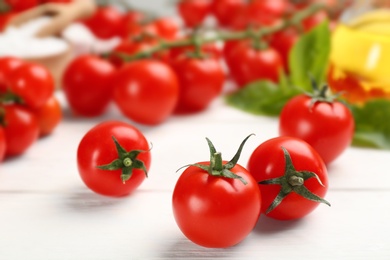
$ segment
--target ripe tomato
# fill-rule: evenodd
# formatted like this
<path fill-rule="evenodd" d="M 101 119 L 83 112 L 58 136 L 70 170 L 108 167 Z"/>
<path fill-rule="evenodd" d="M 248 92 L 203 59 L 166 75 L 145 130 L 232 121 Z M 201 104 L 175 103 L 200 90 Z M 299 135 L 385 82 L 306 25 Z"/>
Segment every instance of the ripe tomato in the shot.
<path fill-rule="evenodd" d="M 245 42 L 244 44 L 240 44 L 236 46 L 230 55 L 230 61 L 228 64 L 230 72 L 233 78 L 237 83 L 239 87 L 243 87 L 247 84 L 257 80 L 270 80 L 278 83 L 280 71 L 283 69 L 283 63 L 279 53 L 274 49 L 270 47 L 263 49 L 258 50 L 251 46 L 250 43 Z"/>
<path fill-rule="evenodd" d="M 41 137 L 44 136 L 51 134 L 61 121 L 62 119 L 62 111 L 61 106 L 59 102 L 56 97 L 56 96 L 53 95 L 44 105 L 37 109 L 33 111 L 38 121 L 39 127 L 39 132 Z"/>
<path fill-rule="evenodd" d="M 185 169 L 179 178 L 174 188 L 172 200 L 173 211 L 176 222 L 180 229 L 187 238 L 193 242 L 204 247 L 219 248 L 226 248 L 237 244 L 243 240 L 253 229 L 257 222 L 260 214 L 261 202 L 261 195 L 256 182 L 249 172 L 243 167 L 237 163 L 239 156 L 240 150 L 230 162 L 222 161 L 221 154 L 216 152 L 214 147 L 211 142 L 207 139 L 210 147 L 211 161 L 216 162 L 213 166 L 210 162 L 200 162 L 192 165 Z M 245 139 L 240 148 L 241 149 L 246 140 Z"/>
<path fill-rule="evenodd" d="M 178 4 L 178 11 L 186 26 L 189 27 L 193 28 L 202 25 L 202 24 L 206 17 L 210 14 L 211 10 L 211 4 L 212 4 L 211 0 L 181 0 Z"/>
<path fill-rule="evenodd" d="M 2 162 L 4 160 L 6 151 L 6 139 L 3 126 L 0 126 L 0 162 Z"/>
<path fill-rule="evenodd" d="M 102 6 L 98 7 L 94 14 L 90 17 L 82 21 L 84 25 L 88 27 L 95 36 L 101 39 L 108 39 L 120 35 L 120 29 L 122 25 L 123 18 L 122 14 L 118 9 L 113 6 L 108 5 L 106 6 Z"/>
<path fill-rule="evenodd" d="M 273 24 L 277 20 L 283 17 L 287 10 L 288 6 L 288 0 L 253 0 L 248 4 L 247 9 L 247 18 L 250 23 L 254 22 L 258 24 L 269 25 Z"/>
<path fill-rule="evenodd" d="M 39 127 L 38 122 L 34 114 L 29 110 L 22 105 L 14 104 L 7 104 L 3 106 L 4 108 L 4 119 L 5 125 L 4 130 L 6 141 L 6 156 L 14 156 L 19 155 L 26 151 L 38 138 L 39 134 Z"/>
<path fill-rule="evenodd" d="M 313 211 L 320 203 L 330 204 L 322 198 L 326 194 L 328 187 L 328 178 L 326 166 L 318 153 L 306 142 L 298 138 L 282 136 L 270 139 L 259 145 L 252 153 L 249 159 L 247 168 L 259 184 L 262 197 L 262 205 L 261 212 L 272 218 L 280 220 L 289 220 L 301 218 Z"/>
<path fill-rule="evenodd" d="M 320 154 L 326 164 L 328 164 L 333 161 L 344 152 L 347 147 L 351 144 L 354 132 L 354 119 L 352 114 L 346 105 L 338 101 L 318 101 L 314 103 L 313 98 L 307 95 L 298 95 L 286 103 L 280 115 L 279 122 L 279 133 L 280 135 L 297 137 L 306 141 Z"/>
<path fill-rule="evenodd" d="M 212 13 L 215 17 L 217 20 L 219 25 L 223 27 L 230 27 L 233 19 L 232 20 L 232 15 L 242 11 L 246 6 L 247 5 L 245 0 L 214 0 L 212 4 Z"/>
<path fill-rule="evenodd" d="M 176 39 L 180 30 L 179 25 L 173 18 L 169 17 L 161 17 L 151 22 L 153 23 L 158 35 L 162 38 L 167 40 L 171 40 Z"/>
<path fill-rule="evenodd" d="M 10 6 L 13 11 L 24 11 L 34 7 L 38 5 L 39 4 L 39 0 L 5 0 L 6 3 Z"/>
<path fill-rule="evenodd" d="M 77 57 L 70 63 L 63 74 L 62 83 L 64 94 L 73 112 L 82 116 L 92 117 L 101 115 L 105 110 L 112 99 L 113 86 L 111 81 L 114 74 L 115 68 L 110 62 L 94 55 L 86 54 Z"/>
<path fill-rule="evenodd" d="M 0 93 L 5 93 L 8 89 L 8 78 L 10 78 L 10 74 L 17 68 L 23 64 L 25 63 L 22 59 L 15 57 L 1 57 L 0 60 Z"/>
<path fill-rule="evenodd" d="M 178 77 L 180 85 L 179 99 L 175 111 L 181 113 L 199 112 L 207 108 L 213 100 L 221 94 L 225 80 L 225 75 L 224 70 L 219 60 L 212 58 L 190 58 L 183 56 L 175 61 L 173 67 Z"/>
<path fill-rule="evenodd" d="M 287 28 L 287 29 L 274 33 L 271 37 L 270 44 L 274 49 L 278 51 L 283 61 L 284 68 L 287 73 L 289 68 L 288 62 L 289 58 L 289 54 L 295 43 L 298 41 L 299 37 L 299 33 L 293 28 Z"/>
<path fill-rule="evenodd" d="M 130 119 L 142 124 L 151 125 L 155 125 L 163 122 L 172 114 L 178 101 L 179 93 L 179 85 L 177 77 L 172 68 L 162 62 L 153 60 L 139 60 L 125 65 L 116 73 L 114 81 L 115 88 L 114 91 L 114 101 L 122 113 Z"/>
<path fill-rule="evenodd" d="M 33 63 L 24 63 L 13 70 L 13 72 L 9 74 L 8 85 L 9 83 L 9 90 L 17 96 L 21 98 L 22 102 L 27 106 L 34 109 L 38 108 L 46 103 L 49 98 L 53 95 L 55 87 L 54 79 L 50 71 L 44 66 L 39 64 Z"/>
<path fill-rule="evenodd" d="M 115 121 L 106 121 L 95 126 L 86 133 L 79 144 L 77 152 L 77 160 L 78 170 L 81 178 L 87 187 L 96 193 L 108 196 L 124 196 L 134 191 L 144 180 L 151 163 L 151 156 L 148 142 L 142 132 L 132 125 L 123 122 Z"/>

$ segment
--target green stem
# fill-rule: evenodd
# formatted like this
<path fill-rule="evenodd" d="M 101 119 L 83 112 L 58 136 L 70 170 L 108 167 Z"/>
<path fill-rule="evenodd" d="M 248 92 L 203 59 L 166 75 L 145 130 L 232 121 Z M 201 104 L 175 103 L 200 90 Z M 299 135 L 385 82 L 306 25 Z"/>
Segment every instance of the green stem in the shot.
<path fill-rule="evenodd" d="M 324 4 L 314 4 L 303 10 L 298 12 L 294 15 L 288 20 L 287 19 L 277 24 L 272 26 L 266 27 L 256 30 L 252 28 L 249 28 L 245 30 L 236 32 L 225 32 L 217 31 L 213 37 L 202 38 L 201 36 L 197 35 L 188 39 L 175 41 L 171 42 L 162 41 L 157 45 L 149 50 L 140 52 L 133 55 L 121 55 L 125 61 L 132 61 L 144 58 L 150 57 L 154 54 L 168 49 L 192 46 L 198 47 L 208 43 L 212 43 L 216 42 L 249 39 L 257 40 L 263 38 L 263 37 L 284 29 L 290 26 L 295 26 L 300 24 L 302 20 L 308 17 L 318 11 L 324 8 Z"/>

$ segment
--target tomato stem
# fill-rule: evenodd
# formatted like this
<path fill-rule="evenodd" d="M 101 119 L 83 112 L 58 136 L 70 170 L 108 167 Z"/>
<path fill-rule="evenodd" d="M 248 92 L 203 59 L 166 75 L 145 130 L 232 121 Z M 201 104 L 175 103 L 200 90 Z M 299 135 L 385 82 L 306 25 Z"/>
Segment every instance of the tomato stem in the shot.
<path fill-rule="evenodd" d="M 280 148 L 283 150 L 285 162 L 285 171 L 283 176 L 276 178 L 264 180 L 258 183 L 264 185 L 280 185 L 281 187 L 280 192 L 267 209 L 266 214 L 270 213 L 274 209 L 282 202 L 284 198 L 292 192 L 294 192 L 306 199 L 320 203 L 323 203 L 330 206 L 329 202 L 308 190 L 304 185 L 306 180 L 312 178 L 316 178 L 319 184 L 323 186 L 321 181 L 316 173 L 308 171 L 297 171 L 294 166 L 290 155 L 286 148 L 282 147 Z"/>
<path fill-rule="evenodd" d="M 162 40 L 155 46 L 145 51 L 142 51 L 132 55 L 118 54 L 124 61 L 132 61 L 150 57 L 154 54 L 168 49 L 184 47 L 195 46 L 196 49 L 205 44 L 225 41 L 238 40 L 251 39 L 255 42 L 264 37 L 291 26 L 299 26 L 302 20 L 308 17 L 318 11 L 325 8 L 324 4 L 319 3 L 315 3 L 296 13 L 289 19 L 285 19 L 281 22 L 277 24 L 259 29 L 248 28 L 246 30 L 234 32 L 225 32 L 217 31 L 213 37 L 201 37 L 196 29 L 196 36 L 188 39 L 167 42 Z"/>
<path fill-rule="evenodd" d="M 113 160 L 111 163 L 104 165 L 97 166 L 98 169 L 113 171 L 121 169 L 122 170 L 121 179 L 123 183 L 124 183 L 131 178 L 134 169 L 138 169 L 143 170 L 147 178 L 148 175 L 146 167 L 143 161 L 137 159 L 139 154 L 144 152 L 148 152 L 150 151 L 138 150 L 126 151 L 119 143 L 113 135 L 112 138 L 115 144 L 118 155 L 118 159 Z"/>

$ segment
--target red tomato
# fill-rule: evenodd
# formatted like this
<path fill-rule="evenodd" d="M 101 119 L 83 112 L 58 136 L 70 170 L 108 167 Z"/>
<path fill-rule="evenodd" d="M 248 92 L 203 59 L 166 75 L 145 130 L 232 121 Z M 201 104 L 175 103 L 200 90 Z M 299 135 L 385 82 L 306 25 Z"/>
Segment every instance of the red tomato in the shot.
<path fill-rule="evenodd" d="M 0 161 L 1 163 L 4 159 L 6 151 L 6 139 L 4 131 L 4 129 L 1 125 L 0 128 Z"/>
<path fill-rule="evenodd" d="M 108 5 L 106 6 L 102 6 L 98 7 L 95 13 L 90 17 L 82 21 L 91 31 L 95 36 L 101 39 L 108 39 L 120 35 L 120 29 L 122 25 L 123 18 L 122 13 L 113 6 Z"/>
<path fill-rule="evenodd" d="M 39 4 L 39 0 L 5 0 L 9 6 L 10 6 L 13 11 L 24 11 L 34 7 L 38 5 Z"/>
<path fill-rule="evenodd" d="M 8 82 L 10 91 L 22 99 L 23 104 L 31 108 L 35 109 L 45 104 L 49 98 L 53 95 L 55 87 L 54 79 L 50 71 L 44 66 L 39 64 L 33 63 L 24 63 L 16 68 L 9 76 Z"/>
<path fill-rule="evenodd" d="M 228 65 L 232 76 L 239 86 L 239 87 L 243 87 L 247 84 L 259 80 L 270 80 L 278 83 L 280 71 L 283 69 L 283 63 L 279 53 L 271 47 L 264 49 L 257 50 L 248 43 L 236 45 L 230 56 L 230 61 Z"/>
<path fill-rule="evenodd" d="M 41 0 L 41 2 L 46 3 L 69 3 L 73 1 L 74 0 L 43 0 L 43 1 Z"/>
<path fill-rule="evenodd" d="M 215 17 L 217 20 L 220 26 L 226 27 L 230 27 L 233 21 L 232 16 L 246 8 L 246 4 L 247 5 L 245 0 L 214 0 L 212 4 L 212 13 Z"/>
<path fill-rule="evenodd" d="M 86 133 L 79 144 L 77 152 L 77 160 L 78 170 L 81 178 L 87 187 L 96 193 L 108 196 L 115 196 L 115 197 L 128 195 L 141 185 L 150 167 L 151 159 L 148 142 L 142 132 L 132 125 L 123 122 L 115 121 L 106 121 L 95 126 Z"/>
<path fill-rule="evenodd" d="M 286 12 L 288 7 L 288 1 L 284 0 L 253 0 L 248 4 L 247 9 L 248 21 L 256 21 L 260 24 L 269 25 L 273 24 L 275 20 L 281 19 Z"/>
<path fill-rule="evenodd" d="M 302 21 L 302 24 L 305 30 L 305 31 L 309 31 L 316 26 L 325 21 L 329 19 L 327 12 L 323 10 L 317 12 L 311 16 L 310 16 Z"/>
<path fill-rule="evenodd" d="M 178 4 L 178 11 L 186 26 L 191 28 L 196 27 L 202 25 L 202 24 L 206 17 L 210 14 L 211 10 L 211 4 L 212 4 L 211 0 L 181 0 Z"/>
<path fill-rule="evenodd" d="M 123 40 L 119 45 L 115 47 L 110 56 L 110 61 L 118 68 L 122 66 L 126 63 L 124 60 L 124 58 L 119 55 L 125 55 L 130 56 L 135 54 L 139 52 L 143 52 L 149 50 L 154 47 L 157 43 L 155 40 L 151 40 L 147 39 L 143 40 L 138 40 L 134 39 L 134 40 L 129 39 L 127 40 Z"/>
<path fill-rule="evenodd" d="M 7 28 L 8 24 L 13 17 L 19 13 L 20 12 L 13 11 L 9 11 L 5 13 L 0 13 L 0 32 L 4 31 Z"/>
<path fill-rule="evenodd" d="M 7 91 L 8 87 L 8 78 L 10 78 L 10 74 L 17 68 L 23 64 L 25 63 L 22 59 L 14 57 L 1 57 L 0 60 L 0 93 L 3 93 Z"/>
<path fill-rule="evenodd" d="M 164 39 L 171 40 L 176 39 L 180 30 L 179 25 L 176 21 L 176 20 L 170 17 L 162 17 L 157 19 L 152 22 L 154 25 L 159 36 Z"/>
<path fill-rule="evenodd" d="M 162 62 L 153 60 L 140 60 L 124 65 L 118 72 L 115 77 L 114 82 L 115 87 L 114 94 L 114 101 L 124 115 L 130 119 L 142 124 L 153 125 L 159 124 L 166 120 L 172 113 L 178 101 L 179 93 L 179 85 L 177 77 L 175 73 L 169 66 Z"/>
<path fill-rule="evenodd" d="M 299 138 L 289 137 L 277 137 L 268 140 L 259 145 L 252 153 L 249 159 L 247 169 L 259 184 L 262 197 L 262 205 L 261 212 L 272 218 L 280 220 L 289 220 L 302 218 L 311 212 L 321 203 L 329 204 L 326 200 L 322 199 L 326 193 L 328 188 L 328 178 L 326 166 L 318 153 L 307 143 Z"/>
<path fill-rule="evenodd" d="M 61 106 L 59 102 L 56 97 L 56 96 L 53 95 L 44 105 L 37 109 L 33 111 L 37 119 L 39 124 L 40 136 L 45 136 L 51 134 L 61 121 L 62 119 L 62 111 Z"/>
<path fill-rule="evenodd" d="M 349 145 L 351 144 L 354 132 L 354 119 L 352 114 L 345 104 L 337 101 L 330 102 L 318 101 L 313 104 L 312 97 L 305 95 L 298 95 L 286 103 L 280 115 L 279 124 L 279 131 L 280 135 L 291 136 L 302 139 L 309 143 L 320 155 L 326 164 L 328 164 L 333 161 L 342 154 Z"/>
<path fill-rule="evenodd" d="M 187 238 L 193 242 L 204 247 L 217 248 L 224 248 L 233 246 L 239 243 L 252 231 L 258 220 L 260 214 L 261 202 L 261 196 L 257 183 L 248 171 L 243 167 L 237 163 L 238 158 L 229 162 L 222 161 L 220 154 L 215 152 L 215 148 L 210 144 L 211 160 L 217 159 L 218 163 L 212 167 L 209 162 L 200 162 L 192 165 L 185 169 L 179 178 L 174 188 L 172 200 L 173 211 L 176 222 L 180 229 Z"/>
<path fill-rule="evenodd" d="M 22 105 L 12 104 L 8 104 L 3 106 L 5 111 L 5 117 L 4 119 L 5 125 L 4 129 L 6 141 L 6 156 L 14 156 L 19 155 L 26 151 L 38 138 L 39 134 L 39 127 L 38 122 L 34 114 L 29 110 Z"/>
<path fill-rule="evenodd" d="M 67 100 L 73 112 L 82 116 L 92 117 L 101 115 L 105 110 L 112 99 L 113 86 L 111 81 L 115 71 L 115 67 L 108 61 L 96 56 L 87 54 L 79 56 L 72 61 L 65 70 L 62 81 L 63 90 Z"/>
<path fill-rule="evenodd" d="M 291 50 L 299 38 L 299 34 L 296 30 L 292 28 L 289 28 L 284 30 L 274 33 L 271 37 L 270 45 L 276 50 L 278 51 L 282 58 L 285 71 L 289 72 L 288 67 L 289 67 L 288 62 L 289 58 L 289 54 Z"/>
<path fill-rule="evenodd" d="M 212 58 L 193 58 L 181 57 L 176 60 L 173 67 L 175 70 L 179 80 L 180 86 L 180 91 L 179 100 L 176 108 L 176 112 L 182 113 L 202 111 L 208 107 L 213 100 L 221 94 L 225 80 L 225 75 L 224 70 L 219 60 Z"/>

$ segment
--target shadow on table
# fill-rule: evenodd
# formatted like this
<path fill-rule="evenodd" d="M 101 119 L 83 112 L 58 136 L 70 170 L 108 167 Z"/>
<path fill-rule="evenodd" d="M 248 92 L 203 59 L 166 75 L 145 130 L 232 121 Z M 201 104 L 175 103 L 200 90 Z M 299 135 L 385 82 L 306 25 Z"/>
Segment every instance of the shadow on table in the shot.
<path fill-rule="evenodd" d="M 64 202 L 66 207 L 74 211 L 81 212 L 79 211 L 91 212 L 95 211 L 106 210 L 111 207 L 115 207 L 120 204 L 127 203 L 126 201 L 130 197 L 117 197 L 119 198 L 105 196 L 94 193 L 81 187 L 79 189 L 75 189 L 72 193 L 71 191 L 65 199 L 64 197 Z"/>
<path fill-rule="evenodd" d="M 172 242 L 172 244 L 165 247 L 167 249 L 162 252 L 162 256 L 157 256 L 162 259 L 221 259 L 225 259 L 233 256 L 233 254 L 236 250 L 235 248 L 241 246 L 239 244 L 230 248 L 220 248 L 222 249 L 214 248 L 208 248 L 200 246 L 196 244 L 185 238 L 177 238 L 177 240 L 167 241 L 167 243 Z"/>
<path fill-rule="evenodd" d="M 304 220 L 303 222 L 302 219 L 285 221 L 276 220 L 263 215 L 261 215 L 259 219 L 257 224 L 254 229 L 253 232 L 265 234 L 269 234 L 273 233 L 284 232 L 287 230 L 294 229 L 304 224 Z"/>

